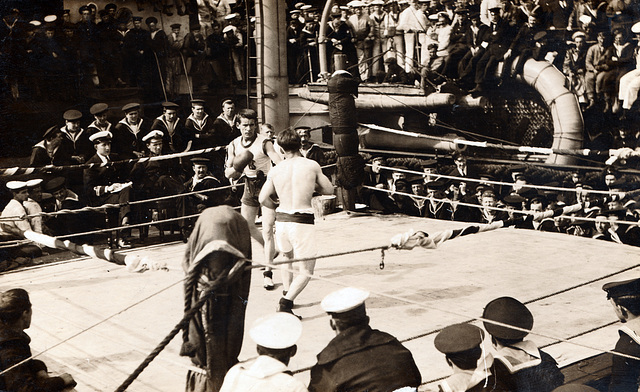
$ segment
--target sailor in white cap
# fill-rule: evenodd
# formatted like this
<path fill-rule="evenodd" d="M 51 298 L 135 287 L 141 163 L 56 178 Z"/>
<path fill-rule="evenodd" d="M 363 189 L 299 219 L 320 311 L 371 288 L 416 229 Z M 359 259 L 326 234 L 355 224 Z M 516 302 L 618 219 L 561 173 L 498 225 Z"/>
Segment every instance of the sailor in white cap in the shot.
<path fill-rule="evenodd" d="M 91 206 L 99 206 L 107 203 L 112 204 L 119 204 L 124 205 L 118 209 L 110 209 L 106 212 L 111 216 L 108 220 L 110 227 L 129 224 L 130 205 L 128 205 L 130 198 L 131 183 L 122 170 L 122 166 L 116 166 L 107 164 L 115 160 L 115 156 L 111 155 L 111 146 L 112 134 L 107 131 L 100 131 L 90 136 L 90 140 L 94 143 L 96 154 L 87 161 L 87 164 L 94 164 L 84 170 L 83 175 L 85 192 Z M 130 243 L 123 238 L 116 239 L 116 246 L 123 248 L 131 247 Z"/>
<path fill-rule="evenodd" d="M 633 53 L 633 58 L 636 64 L 636 68 L 626 73 L 620 78 L 619 83 L 618 97 L 622 104 L 623 113 L 621 117 L 622 119 L 626 119 L 628 112 L 636 101 L 638 97 L 638 93 L 640 89 L 640 22 L 636 22 L 631 28 L 631 30 L 635 35 L 635 37 L 638 41 Z"/>
<path fill-rule="evenodd" d="M 0 215 L 2 217 L 12 217 L 16 219 L 3 220 L 0 226 L 0 241 L 19 239 L 23 239 L 23 231 L 32 230 L 30 222 L 26 217 L 27 213 L 23 205 L 28 197 L 27 183 L 23 181 L 8 181 L 5 186 L 12 192 L 13 197 L 5 207 Z M 26 245 L 20 247 L 7 256 L 0 251 L 0 257 L 4 256 L 7 258 L 11 258 L 20 256 L 25 257 L 39 257 L 42 253 L 39 247 L 32 245 Z"/>
<path fill-rule="evenodd" d="M 27 200 L 22 204 L 30 217 L 28 218 L 34 232 L 42 233 L 43 228 L 42 223 L 43 222 L 41 214 L 43 210 L 40 204 L 43 200 L 42 185 L 43 179 L 39 178 L 37 179 L 33 179 L 26 181 L 28 196 Z M 53 196 L 48 195 L 50 199 Z"/>
<path fill-rule="evenodd" d="M 13 197 L 6 206 L 2 212 L 1 217 L 22 217 L 28 214 L 24 208 L 23 204 L 28 198 L 27 182 L 22 181 L 10 181 L 6 183 L 6 187 L 12 192 Z M 13 233 L 12 229 L 17 229 L 21 231 L 31 230 L 31 226 L 28 220 L 26 219 L 11 220 L 3 221 L 0 229 L 6 233 L 9 232 Z"/>
<path fill-rule="evenodd" d="M 287 366 L 291 357 L 295 356 L 297 349 L 296 343 L 302 334 L 302 322 L 296 317 L 287 313 L 276 313 L 256 320 L 249 332 L 251 339 L 256 343 L 259 356 L 255 359 L 240 363 L 231 368 L 225 377 L 220 392 L 253 391 L 303 392 L 308 390 L 304 384 L 292 376 Z"/>
<path fill-rule="evenodd" d="M 585 77 L 586 69 L 585 60 L 588 47 L 586 42 L 587 40 L 586 34 L 582 31 L 578 30 L 572 34 L 572 40 L 573 44 L 568 49 L 566 53 L 563 67 L 563 71 L 567 76 L 570 82 L 571 90 L 575 93 L 578 98 L 579 102 L 583 103 L 587 102 L 585 87 Z"/>
<path fill-rule="evenodd" d="M 336 332 L 336 336 L 317 356 L 317 362 L 311 369 L 311 377 L 309 387 L 309 392 L 324 392 L 353 390 L 364 391 L 392 391 L 402 388 L 415 391 L 421 382 L 421 376 L 411 353 L 394 337 L 387 333 L 369 327 L 369 318 L 366 314 L 365 301 L 369 297 L 369 292 L 348 286 L 328 295 L 321 301 L 321 307 L 331 316 L 330 323 L 332 329 Z"/>

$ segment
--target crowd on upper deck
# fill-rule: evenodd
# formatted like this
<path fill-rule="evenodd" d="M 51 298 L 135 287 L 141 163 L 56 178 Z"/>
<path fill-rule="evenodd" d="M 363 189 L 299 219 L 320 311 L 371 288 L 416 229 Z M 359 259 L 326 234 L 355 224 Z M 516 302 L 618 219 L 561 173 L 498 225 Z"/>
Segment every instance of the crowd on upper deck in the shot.
<path fill-rule="evenodd" d="M 302 2 L 291 5 L 287 21 L 287 65 L 290 84 L 299 84 L 320 79 L 319 50 L 326 50 L 330 69 L 346 68 L 363 81 L 411 84 L 421 83 L 426 92 L 438 91 L 446 84 L 476 94 L 480 94 L 523 72 L 524 63 L 530 58 L 548 61 L 567 76 L 568 85 L 586 109 L 596 107 L 624 116 L 636 101 L 640 82 L 636 68 L 638 51 L 633 36 L 640 33 L 640 9 L 636 2 L 587 0 L 552 0 L 532 1 L 510 0 L 372 0 L 368 1 L 355 0 L 343 5 L 335 3 L 324 36 L 320 36 L 320 9 Z M 0 26 L 0 51 L 7 90 L 17 99 L 24 90 L 35 96 L 50 97 L 56 94 L 77 94 L 85 87 L 142 87 L 147 95 L 157 97 L 165 89 L 169 100 L 178 94 L 181 75 L 190 75 L 194 91 L 232 84 L 246 85 L 248 50 L 254 48 L 253 34 L 255 18 L 247 19 L 245 10 L 221 0 L 217 5 L 190 10 L 186 5 L 177 12 L 199 14 L 190 25 L 173 24 L 166 26 L 155 17 L 142 18 L 111 3 L 99 10 L 92 4 L 29 21 L 15 8 L 3 17 Z M 71 13 L 80 14 L 80 21 L 73 23 Z"/>

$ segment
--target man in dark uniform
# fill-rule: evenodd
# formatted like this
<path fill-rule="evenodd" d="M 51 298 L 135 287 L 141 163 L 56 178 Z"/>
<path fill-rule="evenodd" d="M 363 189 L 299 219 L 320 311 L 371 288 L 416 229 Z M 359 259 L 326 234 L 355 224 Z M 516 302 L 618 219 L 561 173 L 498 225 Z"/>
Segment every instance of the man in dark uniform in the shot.
<path fill-rule="evenodd" d="M 89 167 L 84 170 L 84 184 L 85 194 L 91 206 L 99 206 L 107 203 L 112 204 L 126 204 L 130 201 L 131 183 L 123 176 L 122 169 L 108 163 L 113 161 L 115 157 L 111 155 L 111 147 L 112 135 L 110 132 L 103 131 L 90 135 L 90 139 L 94 144 L 96 154 L 86 162 L 89 164 L 96 164 L 95 166 Z M 114 212 L 113 209 L 107 210 L 108 225 L 112 227 L 129 224 L 130 205 L 124 205 Z M 131 247 L 130 243 L 123 238 L 119 238 L 117 242 L 117 247 Z"/>
<path fill-rule="evenodd" d="M 235 127 L 235 119 L 236 110 L 234 100 L 227 98 L 222 101 L 222 113 L 214 120 L 213 125 L 215 134 L 220 136 L 219 143 L 218 145 L 226 145 L 232 141 L 235 137 L 239 136 L 239 133 Z"/>
<path fill-rule="evenodd" d="M 161 196 L 176 195 L 184 191 L 183 180 L 180 176 L 182 171 L 180 165 L 175 164 L 177 160 L 158 160 L 140 161 L 135 164 L 131 172 L 130 178 L 133 182 L 136 200 L 143 200 Z M 169 217 L 175 217 L 179 206 L 178 199 L 145 203 L 136 207 L 136 214 L 140 222 L 148 222 L 153 216 L 152 209 L 161 214 L 163 219 Z M 149 157 L 156 157 L 162 155 L 163 145 L 163 131 L 153 130 L 141 138 L 146 145 Z M 142 232 L 144 238 L 148 233 L 148 226 L 144 226 Z"/>
<path fill-rule="evenodd" d="M 149 93 L 154 97 L 161 96 L 164 90 L 162 84 L 166 77 L 166 61 L 168 40 L 165 31 L 159 28 L 157 18 L 153 17 L 146 18 L 145 22 L 150 30 L 149 43 L 150 51 L 149 55 L 150 67 L 147 72 L 150 72 L 150 80 L 151 84 Z"/>
<path fill-rule="evenodd" d="M 213 124 L 205 110 L 205 100 L 201 99 L 191 99 L 192 112 L 186 120 L 185 125 L 190 138 L 193 140 L 192 146 L 192 150 L 196 150 L 200 149 L 209 148 L 217 145 L 215 131 Z"/>
<path fill-rule="evenodd" d="M 434 180 L 436 181 L 431 181 L 426 184 L 428 198 L 425 202 L 425 210 L 422 216 L 435 219 L 451 220 L 453 211 L 449 202 L 443 201 L 446 197 L 443 191 L 446 184 L 440 180 Z"/>
<path fill-rule="evenodd" d="M 229 194 L 228 190 L 216 191 L 205 191 L 211 189 L 220 187 L 222 184 L 220 180 L 211 174 L 208 167 L 210 163 L 209 159 L 200 157 L 196 157 L 191 159 L 194 175 L 184 185 L 185 192 L 192 192 L 203 191 L 192 195 L 181 198 L 183 201 L 179 208 L 182 212 L 182 216 L 200 213 L 207 208 L 224 204 L 227 202 Z M 181 232 L 185 241 L 189 235 L 190 222 L 181 221 Z"/>
<path fill-rule="evenodd" d="M 182 61 L 182 54 L 181 52 L 183 44 L 183 38 L 180 34 L 181 25 L 179 23 L 171 24 L 171 32 L 167 37 L 168 42 L 167 53 L 166 87 L 168 98 L 173 99 L 177 97 L 179 93 L 179 76 L 184 73 Z"/>
<path fill-rule="evenodd" d="M 469 92 L 474 94 L 479 94 L 483 92 L 490 80 L 495 80 L 495 73 L 498 63 L 503 60 L 515 35 L 512 27 L 510 26 L 509 21 L 501 17 L 501 6 L 497 3 L 494 5 L 490 5 L 489 11 L 491 24 L 490 25 L 490 34 L 488 40 L 488 44 L 486 51 L 477 63 L 475 78 L 476 87 Z"/>
<path fill-rule="evenodd" d="M 67 110 L 64 114 L 65 125 L 60 129 L 64 137 L 63 137 L 59 152 L 61 159 L 71 165 L 76 165 L 85 163 L 93 153 L 93 147 L 86 131 L 79 125 L 82 118 L 82 113 L 77 110 Z M 72 169 L 67 172 L 68 186 L 76 192 L 81 192 L 83 182 L 81 170 Z"/>
<path fill-rule="evenodd" d="M 455 167 L 446 174 L 450 176 L 466 178 L 479 178 L 479 174 L 476 168 L 472 166 L 469 166 L 467 157 L 462 151 L 457 151 L 452 156 L 455 166 Z M 452 179 L 448 181 L 452 181 L 459 182 L 460 193 L 463 197 L 469 193 L 473 193 L 478 182 L 471 181 L 460 179 Z"/>
<path fill-rule="evenodd" d="M 491 301 L 486 305 L 483 315 L 485 329 L 491 335 L 493 345 L 496 351 L 494 358 L 494 374 L 497 380 L 510 391 L 550 392 L 555 388 L 563 384 L 564 376 L 559 369 L 555 360 L 548 354 L 540 350 L 532 341 L 524 340 L 528 332 L 515 329 L 491 323 L 494 321 L 530 331 L 533 325 L 533 316 L 526 306 L 516 299 L 509 297 L 501 297 Z"/>
<path fill-rule="evenodd" d="M 461 323 L 448 326 L 438 333 L 434 340 L 434 344 L 437 350 L 445 354 L 447 363 L 453 369 L 453 374 L 439 384 L 439 392 L 461 392 L 470 391 L 474 392 L 497 391 L 503 390 L 497 385 L 496 380 L 490 369 L 493 362 L 486 358 L 485 366 L 478 366 L 478 361 L 483 354 L 481 344 L 484 339 L 484 330 L 474 325 L 466 323 Z"/>
<path fill-rule="evenodd" d="M 108 105 L 105 103 L 97 103 L 92 105 L 90 109 L 90 114 L 94 116 L 94 120 L 87 128 L 88 136 L 101 131 L 105 131 L 112 132 L 112 125 L 107 119 Z"/>
<path fill-rule="evenodd" d="M 149 122 L 140 117 L 140 103 L 130 103 L 123 106 L 122 110 L 125 114 L 125 117 L 117 123 L 114 127 L 113 135 L 114 151 L 118 155 L 120 159 L 132 159 L 144 157 L 146 148 L 141 138 L 148 133 L 150 126 Z"/>
<path fill-rule="evenodd" d="M 83 164 L 92 154 L 92 145 L 85 130 L 80 127 L 80 121 L 82 118 L 82 113 L 77 110 L 67 110 L 64 114 L 65 125 L 60 129 L 64 136 L 62 143 L 61 148 L 68 157 L 70 161 L 76 164 Z"/>
<path fill-rule="evenodd" d="M 172 102 L 162 102 L 163 114 L 157 117 L 153 122 L 151 126 L 151 131 L 157 130 L 163 132 L 163 154 L 182 152 L 186 150 L 189 140 L 187 132 L 182 121 L 178 116 L 179 105 Z"/>
<path fill-rule="evenodd" d="M 636 278 L 629 280 L 608 283 L 603 286 L 603 290 L 607 292 L 607 297 L 613 306 L 617 316 L 624 325 L 619 331 L 620 337 L 616 344 L 614 351 L 635 357 L 640 357 L 640 279 Z M 614 354 L 609 388 L 609 392 L 625 392 L 638 391 L 640 372 L 640 360 L 625 358 Z"/>
<path fill-rule="evenodd" d="M 71 162 L 67 160 L 68 158 L 59 153 L 60 151 L 60 146 L 64 137 L 59 127 L 57 126 L 52 126 L 46 130 L 43 136 L 43 139 L 32 147 L 32 152 L 29 165 L 31 167 L 37 167 L 50 165 L 61 166 L 71 164 Z"/>
<path fill-rule="evenodd" d="M 421 375 L 410 352 L 394 337 L 384 332 L 369 327 L 369 318 L 366 314 L 365 301 L 370 293 L 351 287 L 347 287 L 332 293 L 325 297 L 321 303 L 322 308 L 331 316 L 330 325 L 337 335 L 317 356 L 317 362 L 311 369 L 311 376 L 308 388 L 310 392 L 350 391 L 392 391 L 400 388 L 409 387 L 417 388 L 421 382 Z"/>
<path fill-rule="evenodd" d="M 123 64 L 128 73 L 128 81 L 129 86 L 140 87 L 147 87 L 149 84 L 149 75 L 143 70 L 147 69 L 151 62 L 152 53 L 151 46 L 151 36 L 149 31 L 142 29 L 142 17 L 133 16 L 133 28 L 128 30 L 123 40 L 123 49 L 124 59 Z"/>
<path fill-rule="evenodd" d="M 321 166 L 323 166 L 325 162 L 324 152 L 322 150 L 318 145 L 311 142 L 310 137 L 310 127 L 306 126 L 299 126 L 295 128 L 297 133 L 301 140 L 301 147 L 300 151 L 303 156 L 309 159 L 315 160 Z"/>
<path fill-rule="evenodd" d="M 98 50 L 100 47 L 99 38 L 99 32 L 95 23 L 91 18 L 91 11 L 88 6 L 84 5 L 79 8 L 79 12 L 81 16 L 81 20 L 75 24 L 75 34 L 77 38 L 78 59 L 80 71 L 79 71 L 81 79 L 80 84 L 81 87 L 94 87 L 99 85 L 99 81 L 97 73 L 97 66 L 100 56 Z"/>
<path fill-rule="evenodd" d="M 85 213 L 65 214 L 50 216 L 46 223 L 53 233 L 53 235 L 58 236 L 89 231 L 91 225 L 87 223 L 93 220 L 88 218 L 96 213 L 87 212 Z M 65 177 L 56 177 L 46 183 L 44 189 L 49 193 L 53 195 L 55 201 L 53 211 L 68 210 L 76 210 L 84 207 L 77 194 L 65 186 Z M 71 242 L 86 243 L 90 237 L 83 236 L 70 238 Z"/>

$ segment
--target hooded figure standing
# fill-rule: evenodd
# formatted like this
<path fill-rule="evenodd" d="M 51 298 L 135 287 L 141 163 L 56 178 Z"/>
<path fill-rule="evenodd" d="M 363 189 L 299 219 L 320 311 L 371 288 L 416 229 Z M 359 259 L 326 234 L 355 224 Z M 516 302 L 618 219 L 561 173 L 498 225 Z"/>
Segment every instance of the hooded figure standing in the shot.
<path fill-rule="evenodd" d="M 184 341 L 180 355 L 191 357 L 193 364 L 205 371 L 201 372 L 188 371 L 185 391 L 216 391 L 220 389 L 227 371 L 237 363 L 243 340 L 245 314 L 250 286 L 251 272 L 240 266 L 227 282 L 226 277 L 239 260 L 251 258 L 251 239 L 247 223 L 243 217 L 228 206 L 219 206 L 206 209 L 198 219 L 187 244 L 183 265 L 187 277 L 185 281 L 185 313 L 200 299 L 203 292 L 220 277 L 223 282 L 191 320 L 187 331 L 184 332 Z"/>

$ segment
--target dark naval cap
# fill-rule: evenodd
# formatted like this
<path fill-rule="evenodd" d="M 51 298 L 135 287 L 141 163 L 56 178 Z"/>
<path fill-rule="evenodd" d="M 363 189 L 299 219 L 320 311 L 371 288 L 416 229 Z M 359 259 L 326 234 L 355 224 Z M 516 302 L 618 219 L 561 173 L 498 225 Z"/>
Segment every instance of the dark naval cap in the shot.
<path fill-rule="evenodd" d="M 82 118 L 82 114 L 80 111 L 73 109 L 69 110 L 67 110 L 63 115 L 64 120 L 71 121 L 77 121 L 81 119 Z"/>
<path fill-rule="evenodd" d="M 108 110 L 108 105 L 105 103 L 97 103 L 90 107 L 90 112 L 92 115 L 96 115 L 104 113 Z"/>
<path fill-rule="evenodd" d="M 484 338 L 484 333 L 482 329 L 474 325 L 466 323 L 461 323 L 448 326 L 438 333 L 434 340 L 434 344 L 437 350 L 445 354 L 454 354 L 469 351 L 479 346 Z"/>
<path fill-rule="evenodd" d="M 166 101 L 161 104 L 163 108 L 170 109 L 175 109 L 179 108 L 179 105 L 173 102 L 167 101 Z"/>
<path fill-rule="evenodd" d="M 575 384 L 571 383 L 573 384 L 566 384 L 559 387 L 553 390 L 552 392 L 598 392 L 598 390 L 589 386 L 580 384 Z"/>
<path fill-rule="evenodd" d="M 629 295 L 636 295 L 640 294 L 640 278 L 637 278 L 629 280 L 605 283 L 602 288 L 607 294 L 607 298 L 616 298 Z"/>
<path fill-rule="evenodd" d="M 44 187 L 45 190 L 50 193 L 53 193 L 61 189 L 65 186 L 65 178 L 63 177 L 56 177 L 47 182 Z"/>
<path fill-rule="evenodd" d="M 534 321 L 533 316 L 526 306 L 516 299 L 511 297 L 500 297 L 489 302 L 486 306 L 482 318 L 524 329 L 531 330 Z M 529 332 L 518 330 L 484 321 L 484 326 L 488 333 L 494 337 L 500 339 L 514 340 L 523 339 Z"/>
<path fill-rule="evenodd" d="M 198 157 L 193 157 L 195 158 L 191 158 L 191 160 L 192 164 L 205 165 L 209 164 L 210 160 L 208 158 Z"/>
<path fill-rule="evenodd" d="M 122 107 L 122 110 L 126 113 L 131 112 L 129 111 L 139 110 L 141 106 L 139 103 L 128 103 Z"/>

